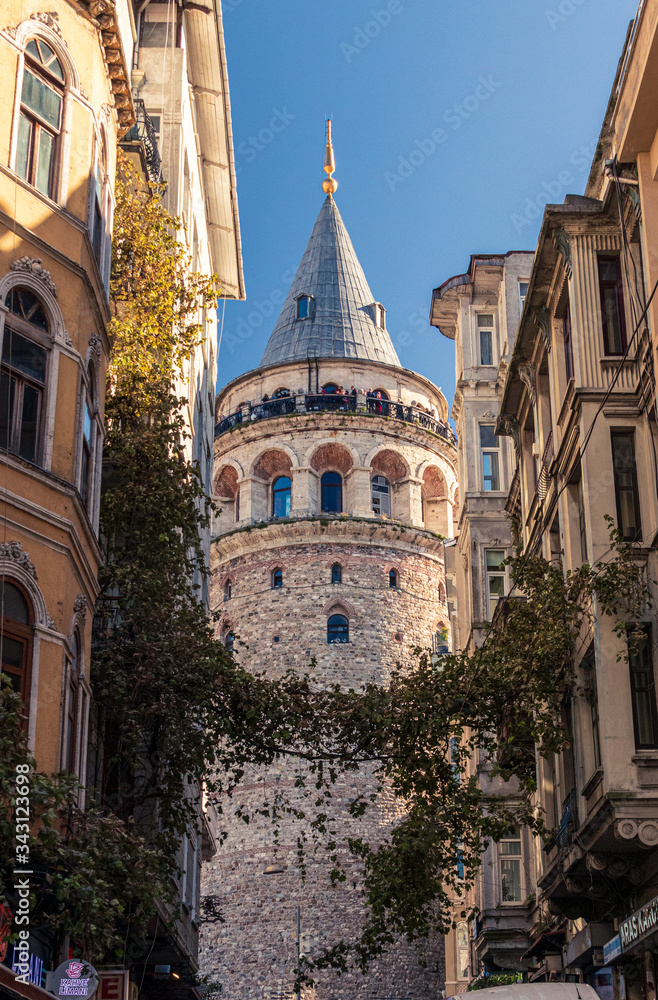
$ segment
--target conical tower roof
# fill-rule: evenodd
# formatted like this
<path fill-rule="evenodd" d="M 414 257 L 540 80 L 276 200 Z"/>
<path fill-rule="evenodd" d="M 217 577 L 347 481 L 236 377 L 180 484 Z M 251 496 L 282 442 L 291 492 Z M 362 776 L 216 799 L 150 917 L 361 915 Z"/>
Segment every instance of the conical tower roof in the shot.
<path fill-rule="evenodd" d="M 262 357 L 261 367 L 314 357 L 322 358 L 335 357 L 354 358 L 401 366 L 388 332 L 377 321 L 378 312 L 373 296 L 333 197 L 329 193 L 321 209 L 295 277 Z M 297 301 L 300 296 L 312 296 L 310 316 L 299 319 Z"/>

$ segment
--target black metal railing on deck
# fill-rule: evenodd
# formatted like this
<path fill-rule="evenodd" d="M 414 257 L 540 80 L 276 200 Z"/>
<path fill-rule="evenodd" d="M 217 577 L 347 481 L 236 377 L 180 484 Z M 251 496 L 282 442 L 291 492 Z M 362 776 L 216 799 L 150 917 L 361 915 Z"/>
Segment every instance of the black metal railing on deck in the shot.
<path fill-rule="evenodd" d="M 305 397 L 307 411 L 354 411 L 356 408 L 356 395 L 348 394 L 309 394 Z"/>
<path fill-rule="evenodd" d="M 150 178 L 155 183 L 162 183 L 161 159 L 158 148 L 157 137 L 152 120 L 146 112 L 144 100 L 136 98 L 134 102 L 136 117 L 135 123 L 125 135 L 125 141 L 141 141 L 144 147 L 147 166 Z"/>
<path fill-rule="evenodd" d="M 246 405 L 239 410 L 221 419 L 215 426 L 215 436 L 219 436 L 237 426 L 264 419 L 299 412 L 319 412 L 323 411 L 340 412 L 355 412 L 357 408 L 357 395 L 351 394 L 307 394 L 267 400 L 251 405 Z M 366 397 L 366 412 L 403 421 L 409 424 L 419 426 L 439 436 L 452 446 L 456 445 L 456 435 L 449 426 L 425 411 L 413 406 L 373 397 Z"/>

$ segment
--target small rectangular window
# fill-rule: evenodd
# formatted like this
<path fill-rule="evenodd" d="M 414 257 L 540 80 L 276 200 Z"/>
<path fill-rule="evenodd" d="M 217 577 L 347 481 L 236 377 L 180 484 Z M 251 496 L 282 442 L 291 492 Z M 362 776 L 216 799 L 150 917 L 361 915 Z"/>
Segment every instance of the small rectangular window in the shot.
<path fill-rule="evenodd" d="M 571 319 L 570 306 L 568 301 L 563 318 L 563 333 L 565 360 L 565 370 L 567 381 L 571 380 L 574 376 L 574 371 L 573 348 Z"/>
<path fill-rule="evenodd" d="M 507 903 L 518 903 L 522 901 L 521 869 L 522 852 L 521 847 L 520 830 L 517 828 L 510 831 L 506 837 L 501 839 L 498 846 L 501 888 L 501 901 Z"/>
<path fill-rule="evenodd" d="M 493 363 L 492 331 L 488 330 L 480 330 L 480 364 L 483 366 L 491 366 Z"/>
<path fill-rule="evenodd" d="M 529 281 L 519 281 L 519 293 L 520 311 L 522 314 L 529 285 Z"/>
<path fill-rule="evenodd" d="M 652 653 L 652 634 L 650 625 L 644 625 L 629 631 L 628 636 L 631 691 L 635 745 L 637 750 L 658 748 L 658 717 Z"/>
<path fill-rule="evenodd" d="M 309 296 L 301 296 L 297 301 L 297 319 L 305 318 L 309 318 L 311 314 L 311 301 Z"/>
<path fill-rule="evenodd" d="M 582 479 L 580 478 L 577 484 L 577 496 L 578 510 L 579 530 L 581 557 L 583 563 L 588 563 L 587 533 L 586 518 Z"/>
<path fill-rule="evenodd" d="M 483 366 L 489 366 L 494 365 L 493 348 L 494 319 L 493 314 L 478 313 L 477 319 L 479 342 L 479 364 Z"/>
<path fill-rule="evenodd" d="M 93 492 L 93 469 L 94 427 L 90 410 L 89 400 L 85 400 L 84 408 L 80 486 L 81 497 L 86 509 L 90 511 Z"/>
<path fill-rule="evenodd" d="M 624 354 L 626 347 L 626 336 L 622 282 L 619 257 L 598 257 L 598 266 L 599 288 L 602 316 L 604 349 L 606 355 L 619 355 Z"/>
<path fill-rule="evenodd" d="M 198 263 L 199 243 L 198 232 L 196 222 L 193 222 L 193 233 L 191 255 L 191 268 L 195 274 L 198 270 Z"/>
<path fill-rule="evenodd" d="M 372 509 L 376 516 L 391 517 L 391 506 L 390 485 L 387 479 L 382 476 L 374 476 L 371 482 L 371 503 Z"/>
<path fill-rule="evenodd" d="M 611 433 L 615 491 L 618 523 L 619 530 L 626 541 L 640 541 L 642 537 L 640 515 L 638 486 L 633 431 Z"/>
<path fill-rule="evenodd" d="M 492 619 L 500 599 L 504 597 L 506 592 L 506 571 L 504 563 L 506 558 L 505 550 L 497 549 L 486 549 L 485 554 L 486 584 L 486 595 L 488 619 Z"/>
<path fill-rule="evenodd" d="M 590 714 L 592 737 L 592 745 L 595 769 L 601 768 L 600 724 L 598 690 L 594 648 L 591 644 L 581 664 L 587 687 L 587 695 L 590 707 Z"/>
<path fill-rule="evenodd" d="M 185 157 L 184 162 L 182 202 L 181 209 L 183 217 L 186 222 L 189 218 L 190 208 L 190 201 L 191 181 L 189 163 L 186 155 Z"/>
<path fill-rule="evenodd" d="M 485 491 L 499 491 L 499 480 L 498 457 L 497 452 L 483 453 L 483 478 Z"/>
<path fill-rule="evenodd" d="M 185 889 L 183 902 L 187 906 L 188 910 L 193 910 L 195 901 L 194 895 L 195 891 L 196 875 L 196 839 L 187 834 L 184 838 L 184 845 L 183 850 L 184 854 L 185 876 Z"/>
<path fill-rule="evenodd" d="M 486 492 L 500 490 L 499 458 L 500 442 L 495 433 L 495 424 L 479 424 L 483 488 Z"/>

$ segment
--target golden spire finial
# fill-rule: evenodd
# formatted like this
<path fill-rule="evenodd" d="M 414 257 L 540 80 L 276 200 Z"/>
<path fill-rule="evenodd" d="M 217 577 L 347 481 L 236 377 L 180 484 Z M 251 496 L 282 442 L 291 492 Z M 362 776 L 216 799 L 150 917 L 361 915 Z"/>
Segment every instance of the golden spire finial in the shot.
<path fill-rule="evenodd" d="M 332 175 L 335 170 L 335 162 L 332 141 L 332 122 L 329 118 L 326 123 L 327 127 L 327 142 L 325 151 L 324 166 L 324 172 L 328 175 L 322 184 L 323 191 L 330 196 L 336 191 L 338 184 Z"/>

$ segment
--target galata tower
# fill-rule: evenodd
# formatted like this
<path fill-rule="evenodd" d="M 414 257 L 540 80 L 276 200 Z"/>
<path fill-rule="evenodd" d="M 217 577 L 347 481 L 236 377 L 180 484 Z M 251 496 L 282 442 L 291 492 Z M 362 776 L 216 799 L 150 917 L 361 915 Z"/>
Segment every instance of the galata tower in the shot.
<path fill-rule="evenodd" d="M 386 327 L 386 310 L 372 294 L 334 200 L 333 153 L 329 128 L 325 162 L 325 198 L 295 277 L 258 368 L 231 381 L 216 397 L 214 493 L 221 510 L 215 521 L 211 557 L 211 607 L 221 610 L 220 634 L 246 668 L 276 676 L 292 668 L 304 673 L 314 658 L 316 680 L 356 688 L 366 681 L 384 682 L 395 665 L 413 666 L 412 646 L 431 647 L 445 643 L 449 624 L 444 571 L 443 538 L 451 537 L 456 503 L 456 442 L 448 423 L 448 405 L 441 391 L 425 377 L 402 368 Z M 224 920 L 203 926 L 201 971 L 219 984 L 227 1000 L 282 1000 L 293 996 L 298 951 L 312 958 L 334 943 L 357 936 L 364 912 L 357 866 L 339 886 L 331 887 L 329 853 L 309 851 L 303 880 L 297 857 L 298 820 L 284 816 L 276 844 L 271 821 L 252 812 L 283 789 L 295 795 L 295 764 L 284 762 L 249 774 L 227 804 L 220 825 L 229 835 L 204 870 L 202 895 L 213 897 Z M 417 949 L 401 941 L 386 956 L 373 962 L 368 974 L 323 972 L 317 979 L 317 1000 L 437 1000 L 444 985 L 443 939 L 438 938 Z M 368 776 L 351 776 L 335 788 L 333 798 L 338 839 L 361 834 L 372 842 L 399 816 L 399 804 L 381 797 L 360 822 L 341 816 Z M 253 813 L 248 825 L 234 815 L 240 806 Z"/>

